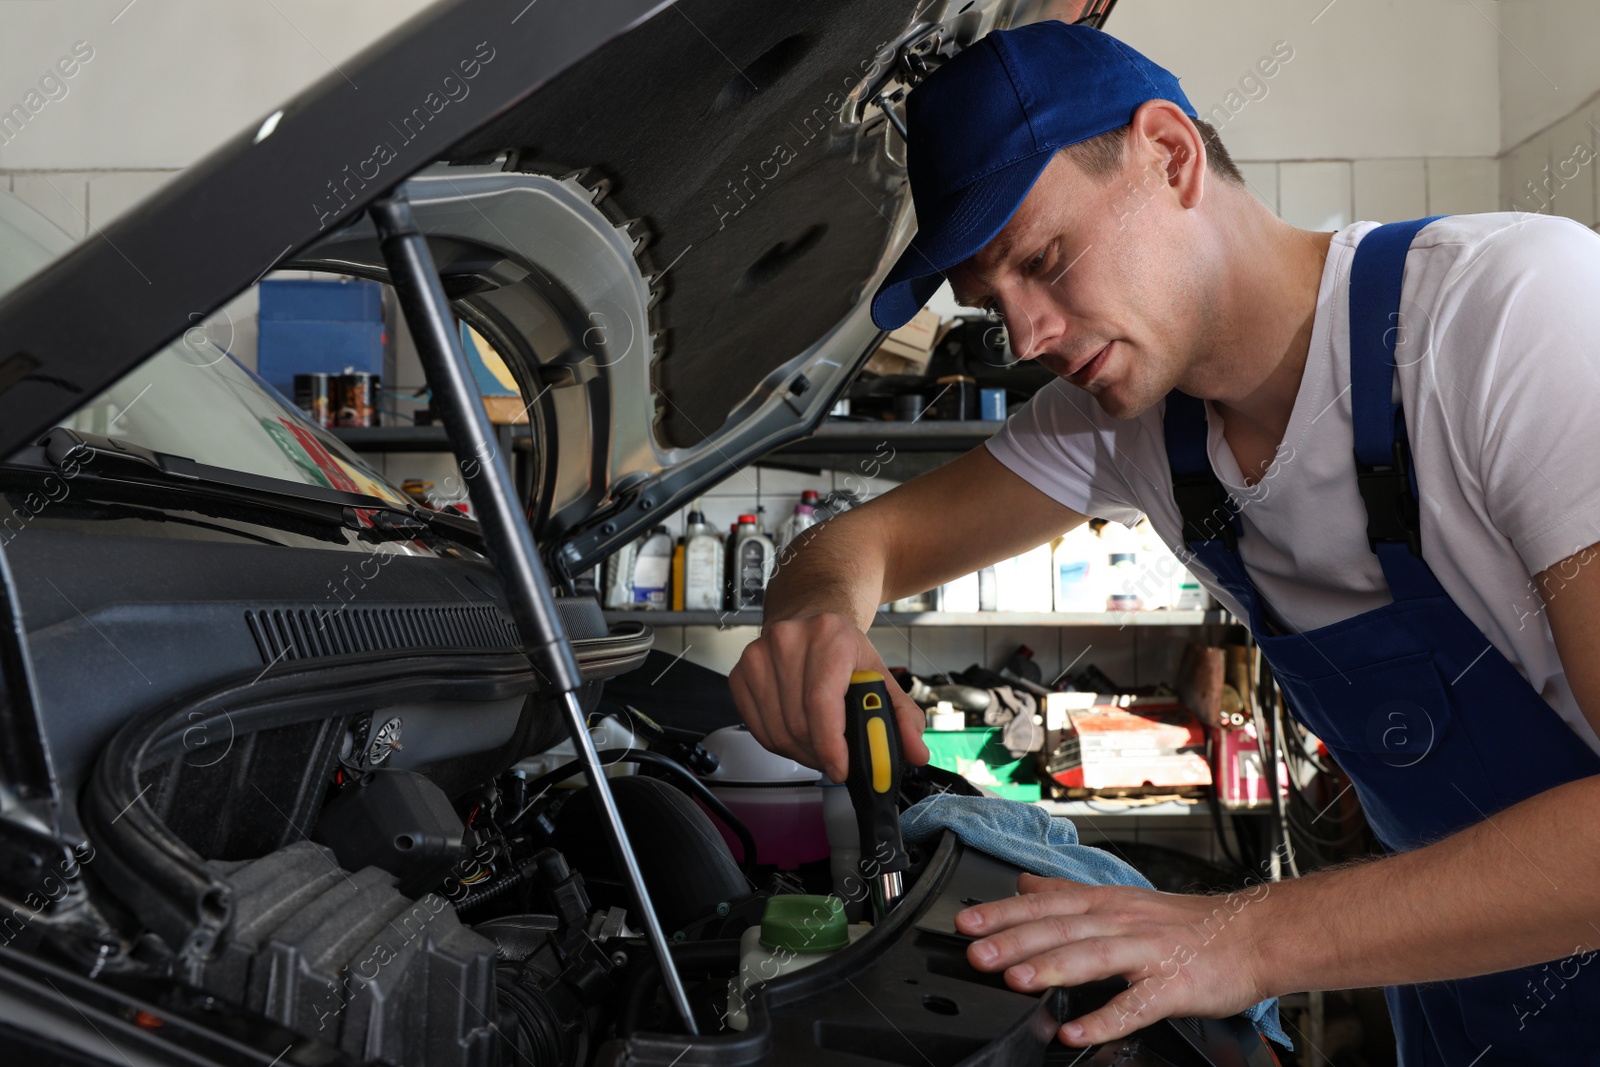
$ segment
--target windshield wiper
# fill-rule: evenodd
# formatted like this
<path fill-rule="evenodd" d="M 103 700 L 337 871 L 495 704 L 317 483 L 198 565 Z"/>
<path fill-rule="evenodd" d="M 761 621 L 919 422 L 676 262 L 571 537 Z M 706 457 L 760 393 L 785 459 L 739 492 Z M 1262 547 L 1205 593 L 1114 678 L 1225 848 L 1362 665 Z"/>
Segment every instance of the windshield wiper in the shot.
<path fill-rule="evenodd" d="M 119 439 L 57 426 L 37 442 L 46 463 L 65 476 L 74 477 L 85 470 L 104 480 L 133 485 L 143 485 L 243 506 L 267 508 L 326 525 L 338 526 L 371 537 L 410 539 L 431 534 L 478 547 L 482 543 L 474 522 L 458 517 L 445 517 L 415 506 L 407 508 L 368 494 L 284 480 L 205 464 L 188 457 L 159 452 Z M 370 522 L 361 522 L 356 512 L 370 512 Z"/>

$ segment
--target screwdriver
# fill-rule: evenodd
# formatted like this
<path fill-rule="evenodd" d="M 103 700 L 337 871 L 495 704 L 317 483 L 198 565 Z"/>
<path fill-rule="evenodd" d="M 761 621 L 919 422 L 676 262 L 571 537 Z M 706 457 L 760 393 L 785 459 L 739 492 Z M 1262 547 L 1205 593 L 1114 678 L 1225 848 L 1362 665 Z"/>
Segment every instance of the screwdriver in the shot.
<path fill-rule="evenodd" d="M 886 680 L 875 671 L 854 671 L 845 698 L 845 733 L 848 750 L 847 788 L 857 814 L 862 874 L 872 889 L 874 916 L 880 922 L 904 895 L 902 874 L 911 866 L 901 836 L 898 802 L 902 756 L 900 735 Z"/>

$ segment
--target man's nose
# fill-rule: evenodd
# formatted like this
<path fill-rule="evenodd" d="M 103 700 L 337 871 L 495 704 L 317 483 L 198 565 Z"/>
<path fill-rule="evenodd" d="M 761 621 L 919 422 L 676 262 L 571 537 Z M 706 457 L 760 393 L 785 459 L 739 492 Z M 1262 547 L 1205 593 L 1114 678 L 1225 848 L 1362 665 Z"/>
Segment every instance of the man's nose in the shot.
<path fill-rule="evenodd" d="M 1000 309 L 1013 355 L 1020 360 L 1031 360 L 1044 351 L 1045 346 L 1059 334 L 1061 326 L 1058 316 L 1054 315 L 1049 309 L 1027 301 L 1016 300 L 1002 303 Z"/>

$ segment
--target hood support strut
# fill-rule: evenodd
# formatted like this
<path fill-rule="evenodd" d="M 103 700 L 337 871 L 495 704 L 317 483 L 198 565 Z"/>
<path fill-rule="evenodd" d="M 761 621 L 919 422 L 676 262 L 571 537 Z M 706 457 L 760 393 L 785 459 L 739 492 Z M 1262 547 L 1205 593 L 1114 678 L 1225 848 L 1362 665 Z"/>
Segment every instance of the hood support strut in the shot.
<path fill-rule="evenodd" d="M 578 664 L 558 614 L 547 577 L 484 408 L 481 403 L 431 251 L 415 224 L 408 200 L 397 194 L 378 201 L 369 208 L 401 307 L 414 338 L 419 357 L 457 459 L 528 656 L 535 669 L 564 700 L 570 734 L 612 834 L 613 847 L 623 865 L 671 998 L 688 1034 L 698 1036 L 692 1009 L 593 742 L 577 691 L 583 683 Z"/>

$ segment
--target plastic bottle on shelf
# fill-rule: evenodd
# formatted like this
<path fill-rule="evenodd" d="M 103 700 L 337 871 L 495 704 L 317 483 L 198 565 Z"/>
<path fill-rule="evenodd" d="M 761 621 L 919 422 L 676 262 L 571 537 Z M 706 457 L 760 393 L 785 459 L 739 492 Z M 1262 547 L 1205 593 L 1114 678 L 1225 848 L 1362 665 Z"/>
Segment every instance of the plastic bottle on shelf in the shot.
<path fill-rule="evenodd" d="M 698 500 L 689 514 L 686 530 L 684 553 L 684 610 L 718 610 L 723 607 L 723 592 L 725 581 L 723 540 L 706 520 Z"/>
<path fill-rule="evenodd" d="M 605 560 L 603 570 L 604 592 L 603 606 L 609 609 L 631 609 L 634 605 L 632 584 L 635 558 L 638 546 L 638 542 L 631 542 L 621 547 Z"/>
<path fill-rule="evenodd" d="M 670 606 L 673 611 L 683 611 L 685 607 L 685 585 L 686 539 L 680 536 L 674 545 L 671 565 Z"/>
<path fill-rule="evenodd" d="M 733 560 L 733 601 L 730 606 L 735 610 L 759 608 L 763 606 L 766 581 L 771 572 L 775 548 L 772 542 L 758 527 L 756 514 L 740 515 L 731 553 Z"/>
<path fill-rule="evenodd" d="M 1170 609 L 1176 606 L 1181 577 L 1184 573 L 1183 565 L 1146 519 L 1139 522 L 1134 528 L 1140 574 L 1137 584 L 1137 590 L 1144 610 Z"/>
<path fill-rule="evenodd" d="M 1111 521 L 1101 527 L 1098 538 L 1099 544 L 1091 564 L 1091 588 L 1097 596 L 1099 611 L 1121 612 L 1139 609 L 1138 583 L 1139 575 L 1137 542 L 1131 529 L 1119 522 Z M 1099 570 L 1098 581 L 1093 580 L 1095 570 Z"/>
<path fill-rule="evenodd" d="M 635 608 L 641 610 L 666 610 L 669 604 L 673 542 L 665 525 L 658 525 L 641 541 L 632 567 L 632 601 Z"/>
<path fill-rule="evenodd" d="M 979 608 L 979 577 L 977 571 L 943 584 L 938 590 L 934 609 L 943 612 L 976 612 Z"/>
<path fill-rule="evenodd" d="M 787 555 L 789 549 L 804 532 L 817 524 L 814 504 L 806 502 L 803 497 L 801 503 L 797 504 L 792 515 L 781 525 L 777 539 L 777 545 L 780 563 Z M 806 492 L 814 501 L 817 494 L 813 491 Z"/>
<path fill-rule="evenodd" d="M 1174 601 L 1175 610 L 1207 610 L 1210 606 L 1209 593 L 1187 569 L 1180 569 L 1179 580 Z"/>
<path fill-rule="evenodd" d="M 1104 610 L 1105 596 L 1097 584 L 1103 566 L 1097 567 L 1095 561 L 1101 551 L 1099 538 L 1084 524 L 1058 539 L 1052 550 L 1052 574 L 1054 581 L 1053 610 L 1060 612 L 1096 612 Z"/>
<path fill-rule="evenodd" d="M 935 591 L 930 590 L 893 601 L 889 606 L 890 613 L 923 613 L 935 610 Z"/>
<path fill-rule="evenodd" d="M 987 566 L 977 571 L 978 585 L 978 611 L 996 611 L 998 606 L 998 584 L 996 572 L 994 566 Z"/>

